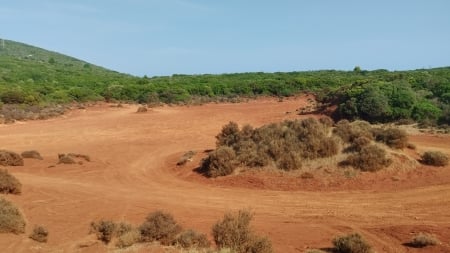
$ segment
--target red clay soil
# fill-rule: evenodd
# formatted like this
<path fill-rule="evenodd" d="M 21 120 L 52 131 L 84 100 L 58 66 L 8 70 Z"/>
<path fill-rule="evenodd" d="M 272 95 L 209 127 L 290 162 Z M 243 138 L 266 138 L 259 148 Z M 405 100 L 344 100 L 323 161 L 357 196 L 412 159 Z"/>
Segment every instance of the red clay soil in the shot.
<path fill-rule="evenodd" d="M 136 113 L 137 106 L 128 105 L 123 108 L 113 108 L 105 105 L 74 111 L 62 118 L 0 126 L 0 148 L 20 152 L 33 149 L 40 152 L 44 160 L 25 159 L 25 166 L 8 168 L 23 184 L 22 195 L 4 195 L 21 208 L 27 219 L 27 233 L 23 235 L 0 234 L 0 252 L 104 252 L 112 250 L 112 246 L 104 246 L 88 234 L 90 222 L 103 218 L 140 224 L 149 212 L 159 209 L 170 211 L 184 227 L 210 234 L 211 226 L 227 211 L 249 208 L 255 213 L 254 226 L 258 234 L 266 235 L 272 240 L 276 252 L 303 252 L 309 248 L 331 248 L 331 239 L 338 235 L 355 231 L 362 233 L 378 252 L 450 252 L 450 168 L 421 167 L 392 174 L 386 173 L 362 174 L 352 178 L 342 178 L 326 185 L 322 182 L 289 177 L 273 173 L 258 173 L 247 172 L 241 175 L 216 179 L 206 179 L 192 171 L 205 153 L 199 152 L 187 166 L 175 167 L 176 162 L 183 153 L 189 150 L 201 151 L 214 148 L 216 135 L 224 124 L 234 120 L 241 125 L 248 123 L 256 126 L 289 118 L 300 118 L 294 110 L 307 105 L 306 96 L 279 102 L 275 99 L 264 99 L 237 104 L 211 104 L 191 107 L 181 106 L 153 108 L 146 113 Z M 450 136 L 417 135 L 410 138 L 417 147 L 417 151 L 409 151 L 412 155 L 433 148 L 450 154 Z M 410 248 L 404 245 L 417 232 L 434 233 L 443 244 L 423 249 Z M 57 153 L 77 153 L 89 155 L 93 161 L 73 165 L 58 164 Z M 44 225 L 50 232 L 48 244 L 41 244 L 33 241 L 27 237 L 35 224 Z M 130 252 L 166 252 L 146 245 L 143 249 L 132 248 Z"/>

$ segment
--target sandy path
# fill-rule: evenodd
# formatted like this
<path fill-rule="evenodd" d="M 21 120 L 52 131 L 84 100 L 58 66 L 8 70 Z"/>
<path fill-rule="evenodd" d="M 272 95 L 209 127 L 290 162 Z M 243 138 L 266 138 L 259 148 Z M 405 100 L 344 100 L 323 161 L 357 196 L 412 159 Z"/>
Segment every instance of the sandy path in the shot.
<path fill-rule="evenodd" d="M 401 245 L 411 237 L 410 233 L 425 230 L 434 232 L 447 244 L 438 250 L 449 250 L 450 234 L 450 183 L 391 192 L 383 191 L 291 192 L 234 188 L 204 184 L 177 176 L 173 168 L 174 157 L 178 157 L 187 150 L 202 150 L 214 147 L 214 136 L 220 131 L 221 126 L 232 120 L 241 124 L 250 123 L 255 126 L 297 116 L 285 113 L 306 104 L 306 99 L 288 100 L 280 103 L 275 100 L 266 99 L 242 104 L 214 104 L 191 107 L 168 107 L 156 108 L 144 114 L 137 114 L 134 105 L 123 108 L 97 107 L 82 111 L 76 111 L 64 118 L 0 126 L 0 148 L 18 151 L 36 149 L 44 156 L 44 161 L 26 160 L 26 166 L 9 169 L 24 185 L 22 196 L 5 196 L 19 205 L 28 219 L 28 233 L 34 224 L 44 224 L 51 232 L 48 244 L 40 245 L 23 236 L 0 234 L 0 247 L 6 252 L 63 252 L 86 251 L 94 252 L 105 250 L 100 244 L 82 249 L 77 246 L 93 239 L 87 235 L 90 221 L 102 218 L 125 220 L 138 224 L 143 220 L 147 213 L 156 209 L 169 210 L 186 227 L 192 227 L 209 234 L 211 225 L 222 216 L 225 211 L 249 208 L 255 212 L 255 227 L 257 231 L 271 238 L 277 252 L 303 252 L 306 247 L 331 247 L 330 240 L 336 235 L 356 230 L 361 232 L 375 245 L 379 252 L 416 252 Z M 94 158 L 92 162 L 81 165 L 55 165 L 57 154 L 69 152 L 87 154 Z M 421 148 L 430 146 L 450 153 L 450 137 L 437 142 L 418 136 L 412 139 Z"/>

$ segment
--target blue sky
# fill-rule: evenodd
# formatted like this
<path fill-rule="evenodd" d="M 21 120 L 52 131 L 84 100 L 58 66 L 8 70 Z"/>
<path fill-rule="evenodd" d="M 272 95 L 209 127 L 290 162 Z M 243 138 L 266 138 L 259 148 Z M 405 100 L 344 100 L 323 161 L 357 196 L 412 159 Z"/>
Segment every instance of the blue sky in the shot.
<path fill-rule="evenodd" d="M 398 70 L 450 66 L 450 1 L 445 0 L 280 0 L 78 0 L 0 0 L 0 37 L 22 42 L 65 54 L 118 71 L 142 76 L 185 74 L 220 73 L 264 71 L 269 72 L 329 69 L 350 70 L 357 65 L 364 69 L 380 69 Z"/>

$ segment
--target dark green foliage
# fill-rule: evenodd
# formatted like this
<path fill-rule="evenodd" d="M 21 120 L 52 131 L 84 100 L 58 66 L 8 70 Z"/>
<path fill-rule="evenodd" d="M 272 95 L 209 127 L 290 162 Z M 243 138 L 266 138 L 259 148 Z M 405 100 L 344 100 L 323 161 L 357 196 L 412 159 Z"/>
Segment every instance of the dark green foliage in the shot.
<path fill-rule="evenodd" d="M 303 120 L 286 121 L 279 123 L 274 123 L 255 129 L 248 125 L 240 129 L 236 123 L 231 122 L 223 127 L 222 131 L 217 137 L 217 149 L 209 154 L 202 164 L 202 170 L 207 176 L 214 177 L 232 174 L 236 166 L 258 167 L 262 167 L 273 163 L 277 168 L 284 170 L 295 170 L 301 168 L 302 159 L 313 159 L 329 157 L 337 154 L 339 145 L 335 137 L 329 137 L 331 122 L 326 120 L 319 121 L 312 118 Z"/>
<path fill-rule="evenodd" d="M 45 227 L 41 226 L 35 226 L 31 235 L 28 237 L 38 242 L 42 242 L 43 243 L 47 242 L 49 233 L 47 229 Z"/>
<path fill-rule="evenodd" d="M 392 161 L 386 157 L 386 151 L 383 149 L 375 145 L 368 145 L 364 146 L 357 152 L 349 155 L 344 163 L 352 166 L 363 171 L 377 171 L 390 165 Z"/>
<path fill-rule="evenodd" d="M 18 208 L 16 207 L 10 202 L 2 198 L 0 198 L 0 233 L 13 233 L 17 234 L 26 232 L 25 231 L 25 226 L 26 224 L 24 218 Z"/>
<path fill-rule="evenodd" d="M 21 184 L 17 179 L 17 178 L 12 175 L 6 170 L 0 169 L 0 193 L 11 194 L 20 194 L 21 192 L 22 185 Z"/>
<path fill-rule="evenodd" d="M 335 238 L 332 242 L 335 248 L 336 253 L 368 253 L 372 252 L 372 248 L 365 240 L 361 235 L 357 233 L 352 233 L 354 234 L 351 234 Z"/>
<path fill-rule="evenodd" d="M 422 155 L 421 160 L 424 164 L 435 166 L 444 166 L 448 165 L 449 161 L 449 157 L 446 154 L 439 151 L 427 151 Z"/>
<path fill-rule="evenodd" d="M 144 242 L 148 242 L 159 241 L 163 245 L 168 245 L 172 244 L 175 240 L 177 236 L 182 230 L 181 226 L 177 224 L 177 223 L 171 214 L 166 212 L 160 211 L 156 211 L 149 214 L 146 219 L 144 223 L 139 227 L 141 238 Z"/>
<path fill-rule="evenodd" d="M 180 234 L 178 236 L 176 239 L 176 244 L 177 244 L 183 248 L 206 248 L 210 247 L 211 243 L 208 240 L 205 234 L 200 233 L 190 229 L 184 231 Z"/>
<path fill-rule="evenodd" d="M 241 210 L 236 213 L 228 213 L 224 215 L 223 219 L 219 221 L 213 226 L 212 231 L 214 240 L 219 249 L 228 248 L 238 253 L 269 253 L 273 252 L 271 243 L 267 238 L 256 236 L 250 226 L 252 215 L 249 211 Z"/>

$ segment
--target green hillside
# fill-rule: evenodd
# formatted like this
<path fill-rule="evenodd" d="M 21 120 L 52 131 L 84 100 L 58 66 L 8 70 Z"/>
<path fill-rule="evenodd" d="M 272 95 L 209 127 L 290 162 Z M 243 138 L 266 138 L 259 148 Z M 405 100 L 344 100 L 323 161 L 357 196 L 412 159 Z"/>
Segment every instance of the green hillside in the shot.
<path fill-rule="evenodd" d="M 338 119 L 362 119 L 374 122 L 384 122 L 405 119 L 435 123 L 450 124 L 450 67 L 404 71 L 392 71 L 382 70 L 366 71 L 357 67 L 352 71 L 339 71 L 333 70 L 267 73 L 253 73 L 189 75 L 176 75 L 161 77 L 141 78 L 108 70 L 71 57 L 13 41 L 5 40 L 4 47 L 0 42 L 0 104 L 45 105 L 58 103 L 83 102 L 96 100 L 115 101 L 132 101 L 142 103 L 185 103 L 232 100 L 244 97 L 253 97 L 265 95 L 282 97 L 294 95 L 306 91 L 317 93 L 319 101 L 326 105 L 334 105 L 338 108 L 332 116 Z"/>

